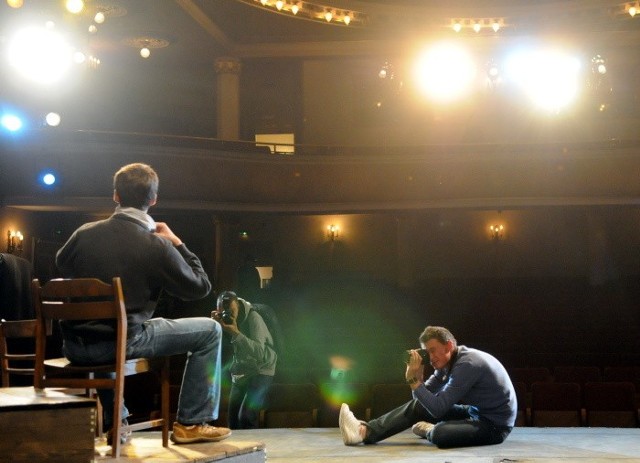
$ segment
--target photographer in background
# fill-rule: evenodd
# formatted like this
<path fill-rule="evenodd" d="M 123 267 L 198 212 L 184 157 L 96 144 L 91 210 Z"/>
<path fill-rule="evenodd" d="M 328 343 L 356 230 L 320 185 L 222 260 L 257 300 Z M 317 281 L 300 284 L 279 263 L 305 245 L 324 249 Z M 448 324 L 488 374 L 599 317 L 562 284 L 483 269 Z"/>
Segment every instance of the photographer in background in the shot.
<path fill-rule="evenodd" d="M 260 314 L 254 310 L 249 302 L 239 297 L 233 292 L 225 291 L 220 294 L 217 301 L 217 310 L 212 313 L 212 317 L 219 321 L 224 331 L 230 335 L 234 353 L 231 368 L 232 385 L 229 402 L 229 425 L 231 429 L 244 429 L 257 428 L 259 424 L 259 412 L 264 406 L 268 390 L 274 379 L 277 358 L 272 335 Z"/>
<path fill-rule="evenodd" d="M 450 331 L 442 327 L 428 326 L 419 337 L 422 350 L 410 350 L 405 375 L 406 381 L 412 391 L 413 400 L 367 423 L 357 420 L 346 403 L 342 405 L 339 417 L 340 428 L 345 445 L 373 444 L 412 427 L 414 433 L 441 448 L 446 448 L 500 444 L 508 437 L 514 425 L 517 412 L 516 394 L 508 374 L 502 364 L 490 354 L 464 346 L 459 346 Z M 435 371 L 425 382 L 423 376 L 423 368 L 426 355 Z"/>

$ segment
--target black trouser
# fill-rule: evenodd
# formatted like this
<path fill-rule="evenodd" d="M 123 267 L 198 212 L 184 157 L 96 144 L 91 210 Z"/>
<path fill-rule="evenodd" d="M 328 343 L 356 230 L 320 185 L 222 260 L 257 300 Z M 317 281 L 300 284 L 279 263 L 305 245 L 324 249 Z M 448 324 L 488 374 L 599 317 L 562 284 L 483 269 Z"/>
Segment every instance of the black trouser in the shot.
<path fill-rule="evenodd" d="M 367 423 L 368 433 L 364 443 L 369 444 L 378 442 L 403 431 L 419 421 L 425 421 L 437 424 L 427 437 L 429 441 L 441 448 L 489 445 L 502 443 L 510 433 L 512 428 L 507 426 L 497 426 L 487 420 L 473 416 L 469 411 L 473 408 L 465 405 L 454 405 L 448 413 L 438 419 L 434 418 L 417 400 L 413 399 L 405 404 Z"/>

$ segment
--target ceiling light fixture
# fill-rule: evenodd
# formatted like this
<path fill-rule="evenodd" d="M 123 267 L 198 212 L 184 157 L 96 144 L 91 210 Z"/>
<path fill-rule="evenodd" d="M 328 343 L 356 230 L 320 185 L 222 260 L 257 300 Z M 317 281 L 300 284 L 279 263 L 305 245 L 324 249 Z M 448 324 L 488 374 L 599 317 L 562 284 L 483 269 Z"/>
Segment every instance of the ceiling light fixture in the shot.
<path fill-rule="evenodd" d="M 123 42 L 128 46 L 138 49 L 141 57 L 147 59 L 151 54 L 151 50 L 164 48 L 169 46 L 170 44 L 169 40 L 148 34 L 144 36 L 126 38 Z"/>
<path fill-rule="evenodd" d="M 327 24 L 345 26 L 362 26 L 368 22 L 368 16 L 364 13 L 351 10 L 339 9 L 333 6 L 307 1 L 302 2 L 300 1 L 293 2 L 285 0 L 235 0 L 243 3 L 275 13 L 285 15 L 292 17 L 320 22 Z"/>
<path fill-rule="evenodd" d="M 467 28 L 472 30 L 476 33 L 483 31 L 489 32 L 491 29 L 495 34 L 506 26 L 505 18 L 452 18 L 449 23 L 454 32 L 458 33 Z"/>

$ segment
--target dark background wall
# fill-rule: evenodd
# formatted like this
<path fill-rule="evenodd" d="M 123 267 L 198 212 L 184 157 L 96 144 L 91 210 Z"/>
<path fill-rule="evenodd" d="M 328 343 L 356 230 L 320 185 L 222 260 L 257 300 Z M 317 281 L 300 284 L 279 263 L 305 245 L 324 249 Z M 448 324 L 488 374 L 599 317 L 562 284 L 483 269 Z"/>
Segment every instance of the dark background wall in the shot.
<path fill-rule="evenodd" d="M 392 381 L 402 377 L 400 355 L 404 349 L 417 346 L 417 336 L 427 323 L 449 326 L 461 343 L 491 351 L 509 366 L 587 364 L 599 365 L 636 363 L 640 358 L 640 322 L 638 230 L 640 215 L 635 208 L 555 208 L 496 211 L 452 210 L 335 215 L 227 214 L 158 212 L 155 219 L 166 221 L 202 259 L 218 290 L 236 287 L 236 270 L 247 253 L 254 255 L 258 266 L 273 266 L 274 278 L 255 300 L 272 304 L 281 316 L 290 349 L 280 365 L 283 377 L 299 380 L 310 374 L 322 378 L 339 366 L 347 369 L 352 378 L 367 381 Z M 25 230 L 28 242 L 23 255 L 34 262 L 36 276 L 45 279 L 56 276 L 52 261 L 55 250 L 79 224 L 98 217 L 84 214 L 18 211 L 3 215 L 3 224 L 12 223 Z M 168 316 L 209 315 L 214 295 L 200 302 L 187 304 L 172 303 Z M 503 241 L 490 240 L 486 225 L 499 220 L 507 226 Z M 335 242 L 327 237 L 326 226 L 339 223 L 341 231 Z"/>

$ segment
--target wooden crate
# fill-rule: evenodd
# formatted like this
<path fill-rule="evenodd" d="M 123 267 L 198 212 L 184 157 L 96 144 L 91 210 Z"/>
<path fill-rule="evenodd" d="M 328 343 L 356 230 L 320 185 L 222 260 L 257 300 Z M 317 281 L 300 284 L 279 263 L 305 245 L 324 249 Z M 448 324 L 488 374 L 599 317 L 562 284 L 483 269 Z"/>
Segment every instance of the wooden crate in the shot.
<path fill-rule="evenodd" d="M 31 387 L 0 388 L 0 450 L 0 462 L 90 462 L 94 460 L 94 449 L 96 405 L 96 400 L 79 396 L 66 394 L 55 390 L 37 390 Z"/>

